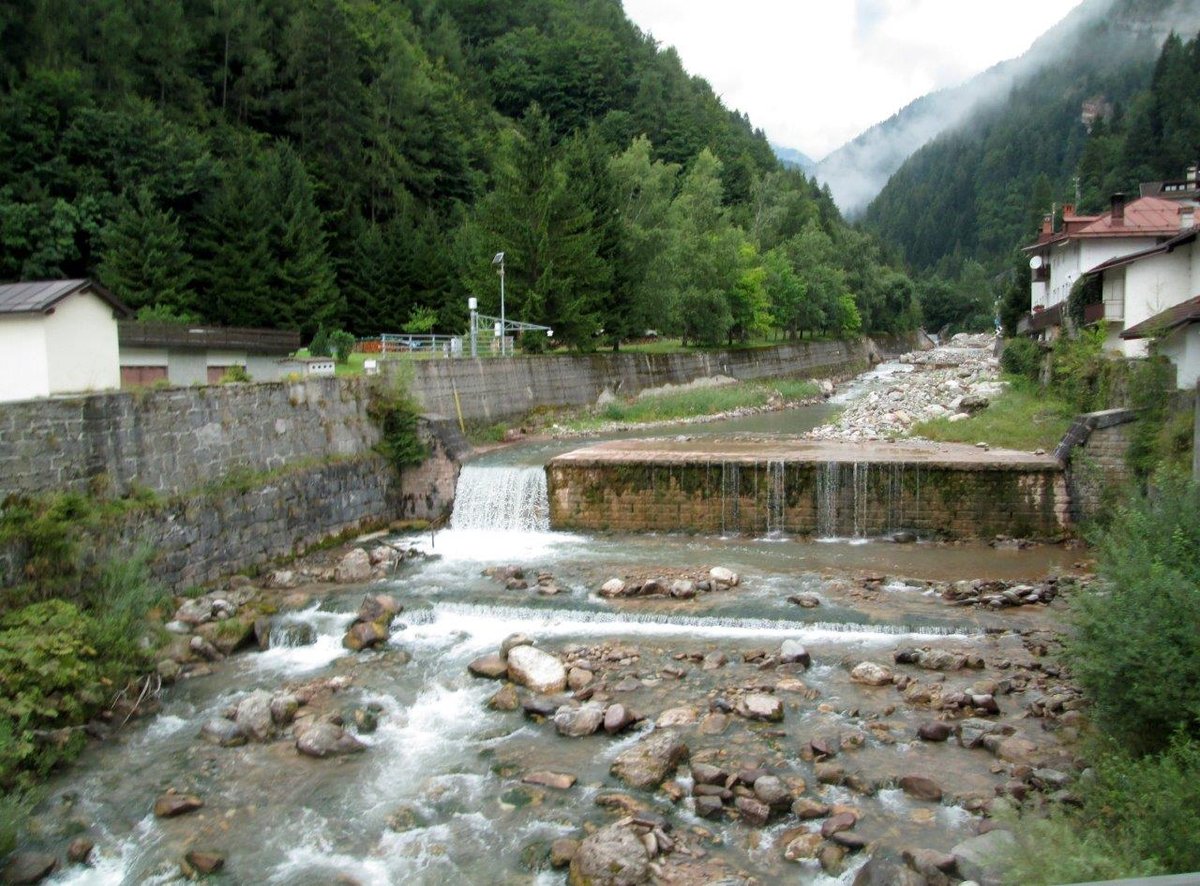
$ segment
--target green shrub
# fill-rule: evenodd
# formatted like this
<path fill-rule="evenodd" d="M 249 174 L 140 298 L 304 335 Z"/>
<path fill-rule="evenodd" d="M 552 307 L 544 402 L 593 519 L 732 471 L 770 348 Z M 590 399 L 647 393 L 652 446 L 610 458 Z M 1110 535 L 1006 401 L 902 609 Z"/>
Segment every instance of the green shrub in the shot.
<path fill-rule="evenodd" d="M 403 379 L 397 372 L 386 376 L 380 376 L 372 386 L 368 413 L 380 428 L 381 439 L 375 448 L 400 470 L 406 467 L 419 465 L 428 455 L 428 450 L 418 432 L 419 407 L 409 395 Z"/>
<path fill-rule="evenodd" d="M 1163 752 L 1140 758 L 1109 742 L 1094 754 L 1091 779 L 1081 780 L 1075 788 L 1083 804 L 1081 809 L 1069 815 L 1060 812 L 1042 820 L 1027 818 L 1016 824 L 1019 846 L 1005 875 L 1012 884 L 1054 884 L 1189 872 L 1200 869 L 1200 744 L 1177 733 Z"/>
<path fill-rule="evenodd" d="M 252 381 L 251 377 L 245 366 L 235 364 L 227 367 L 220 380 L 220 384 L 241 383 L 247 383 Z"/>
<path fill-rule="evenodd" d="M 1074 675 L 1093 704 L 1095 720 L 1104 731 L 1132 749 L 1143 752 L 1161 750 L 1177 727 L 1195 734 L 1200 723 L 1200 518 L 1200 487 L 1180 475 L 1159 474 L 1149 492 L 1119 509 L 1108 526 L 1097 534 L 1100 582 L 1071 600 L 1077 633 L 1068 646 Z"/>
<path fill-rule="evenodd" d="M 1041 349 L 1038 343 L 1031 339 L 1024 337 L 1008 339 L 1000 358 L 1000 363 L 1003 370 L 1011 374 L 1022 377 L 1035 382 L 1040 379 L 1041 357 Z"/>
<path fill-rule="evenodd" d="M 315 334 L 309 345 L 308 350 L 310 356 L 317 357 L 327 357 L 332 356 L 332 347 L 329 334 L 322 325 Z"/>
<path fill-rule="evenodd" d="M 348 362 L 356 344 L 356 339 L 352 334 L 342 330 L 336 330 L 329 335 L 329 343 L 337 362 L 343 364 Z"/>

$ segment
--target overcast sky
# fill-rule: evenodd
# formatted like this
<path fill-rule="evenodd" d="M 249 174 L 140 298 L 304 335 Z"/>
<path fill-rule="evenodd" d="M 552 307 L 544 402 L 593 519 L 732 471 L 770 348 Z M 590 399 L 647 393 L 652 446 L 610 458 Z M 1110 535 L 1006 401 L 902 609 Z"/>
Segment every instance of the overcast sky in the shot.
<path fill-rule="evenodd" d="M 628 17 L 662 44 L 676 47 L 687 70 L 708 80 L 729 106 L 743 112 L 776 143 L 799 149 L 817 160 L 926 92 L 961 82 L 997 62 L 1021 54 L 1041 34 L 1063 17 L 1082 0 L 1006 0 L 1002 3 L 973 0 L 643 0 L 623 0 Z"/>

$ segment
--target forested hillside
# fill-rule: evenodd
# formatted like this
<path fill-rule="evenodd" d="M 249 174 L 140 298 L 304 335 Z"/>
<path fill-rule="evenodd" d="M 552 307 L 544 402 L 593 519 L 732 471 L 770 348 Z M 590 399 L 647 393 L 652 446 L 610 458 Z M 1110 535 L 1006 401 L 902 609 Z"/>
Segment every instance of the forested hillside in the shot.
<path fill-rule="evenodd" d="M 912 283 L 883 267 L 874 241 L 845 227 L 828 196 L 800 172 L 782 169 L 763 135 L 625 18 L 619 0 L 136 0 L 2 0 L 0 18 L 0 280 L 93 275 L 144 315 L 237 324 L 298 327 L 310 335 L 320 323 L 364 334 L 400 329 L 462 331 L 468 295 L 477 295 L 486 313 L 499 307 L 491 255 L 507 252 L 509 316 L 555 327 L 556 336 L 578 345 L 610 343 L 649 327 L 704 341 L 733 340 L 761 333 L 905 328 L 917 321 Z"/>
<path fill-rule="evenodd" d="M 1200 28 L 1200 3 L 1190 0 L 1120 0 L 1105 17 L 1084 27 L 1075 40 L 1061 46 L 1058 59 L 1021 79 L 1013 89 L 916 153 L 899 169 L 866 213 L 865 225 L 902 250 L 914 268 L 931 268 L 950 257 L 951 263 L 973 259 L 992 271 L 1003 265 L 1014 248 L 1029 237 L 1052 202 L 1076 202 L 1075 175 L 1079 175 L 1079 202 L 1086 208 L 1099 208 L 1112 190 L 1123 187 L 1134 193 L 1139 180 L 1179 177 L 1200 145 L 1195 46 L 1173 36 L 1164 47 L 1163 38 L 1172 26 L 1186 25 L 1188 37 Z"/>

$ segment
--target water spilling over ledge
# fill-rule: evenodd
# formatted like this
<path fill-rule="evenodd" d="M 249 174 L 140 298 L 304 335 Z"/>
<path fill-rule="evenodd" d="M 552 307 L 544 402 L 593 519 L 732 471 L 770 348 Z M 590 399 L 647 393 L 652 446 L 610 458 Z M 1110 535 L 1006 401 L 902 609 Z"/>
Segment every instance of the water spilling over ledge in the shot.
<path fill-rule="evenodd" d="M 763 440 L 703 441 L 678 439 L 613 441 L 569 452 L 548 463 L 551 527 L 564 530 L 634 532 L 653 531 L 756 535 L 785 534 L 825 537 L 863 538 L 910 530 L 923 537 L 980 538 L 1001 535 L 1046 539 L 1062 536 L 1067 526 L 1067 496 L 1061 464 L 1052 457 L 1020 452 L 921 442 L 855 444 L 777 437 Z"/>

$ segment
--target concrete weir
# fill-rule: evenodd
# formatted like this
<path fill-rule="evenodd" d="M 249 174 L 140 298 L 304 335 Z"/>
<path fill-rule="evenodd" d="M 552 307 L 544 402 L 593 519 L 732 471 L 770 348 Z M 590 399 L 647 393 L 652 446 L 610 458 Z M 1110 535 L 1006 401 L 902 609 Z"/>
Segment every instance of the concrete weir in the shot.
<path fill-rule="evenodd" d="M 762 536 L 777 534 L 866 539 L 906 530 L 928 538 L 983 538 L 999 535 L 1040 539 L 1060 537 L 1069 521 L 1067 492 L 1061 463 L 1054 456 L 914 441 L 898 443 L 852 443 L 773 438 L 769 440 L 624 440 L 603 443 L 557 456 L 547 465 L 551 527 L 560 531 L 681 532 Z"/>

